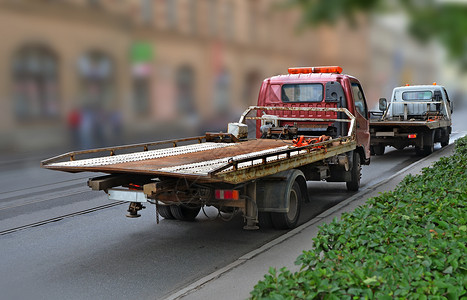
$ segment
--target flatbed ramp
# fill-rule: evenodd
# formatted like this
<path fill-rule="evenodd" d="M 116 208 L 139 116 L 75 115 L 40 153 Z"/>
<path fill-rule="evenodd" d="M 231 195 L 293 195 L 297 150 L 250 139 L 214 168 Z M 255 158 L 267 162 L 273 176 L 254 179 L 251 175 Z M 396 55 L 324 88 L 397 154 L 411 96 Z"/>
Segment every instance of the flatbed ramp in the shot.
<path fill-rule="evenodd" d="M 253 140 L 237 143 L 222 143 L 208 142 L 177 147 L 103 157 L 48 164 L 46 168 L 64 171 L 87 171 L 117 173 L 115 172 L 157 174 L 161 172 L 172 172 L 182 174 L 201 174 L 205 175 L 214 169 L 227 163 L 229 159 L 240 159 L 287 149 L 287 147 L 292 145 L 291 141 L 287 142 L 282 140 Z"/>
<path fill-rule="evenodd" d="M 205 142 L 188 145 L 136 152 L 127 154 L 111 155 L 94 158 L 75 160 L 73 156 L 87 152 L 71 153 L 42 162 L 43 167 L 56 170 L 72 172 L 100 172 L 112 174 L 127 174 L 195 178 L 202 181 L 217 181 L 233 183 L 237 183 L 273 174 L 279 171 L 307 164 L 346 151 L 355 149 L 355 141 L 346 137 L 302 147 L 294 147 L 291 140 L 283 140 L 261 139 L 227 143 L 219 142 Z M 101 152 L 110 150 L 103 148 Z M 66 157 L 71 160 L 63 161 Z"/>

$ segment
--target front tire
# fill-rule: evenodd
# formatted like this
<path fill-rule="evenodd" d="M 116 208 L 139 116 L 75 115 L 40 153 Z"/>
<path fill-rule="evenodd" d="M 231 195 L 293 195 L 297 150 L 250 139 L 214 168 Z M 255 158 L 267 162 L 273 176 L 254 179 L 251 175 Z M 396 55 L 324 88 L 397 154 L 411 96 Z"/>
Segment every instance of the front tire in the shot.
<path fill-rule="evenodd" d="M 301 209 L 302 197 L 299 184 L 295 181 L 289 191 L 288 196 L 289 212 L 283 213 L 271 212 L 271 219 L 273 226 L 277 229 L 291 229 L 296 227 L 300 214 Z"/>
<path fill-rule="evenodd" d="M 361 172 L 361 167 L 360 154 L 355 151 L 354 150 L 353 157 L 353 165 L 351 171 L 351 180 L 345 183 L 348 191 L 358 191 L 360 186 Z"/>

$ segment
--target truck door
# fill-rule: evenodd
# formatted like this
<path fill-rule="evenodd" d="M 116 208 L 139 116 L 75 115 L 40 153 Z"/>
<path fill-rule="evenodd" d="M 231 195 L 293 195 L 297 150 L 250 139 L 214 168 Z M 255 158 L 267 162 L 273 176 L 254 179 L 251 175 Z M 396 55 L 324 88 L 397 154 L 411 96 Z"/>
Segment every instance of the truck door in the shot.
<path fill-rule="evenodd" d="M 357 145 L 364 148 L 366 158 L 370 158 L 370 143 L 369 120 L 369 114 L 367 105 L 363 91 L 362 87 L 359 83 L 355 81 L 351 81 L 352 95 L 354 101 L 355 109 L 356 125 Z"/>

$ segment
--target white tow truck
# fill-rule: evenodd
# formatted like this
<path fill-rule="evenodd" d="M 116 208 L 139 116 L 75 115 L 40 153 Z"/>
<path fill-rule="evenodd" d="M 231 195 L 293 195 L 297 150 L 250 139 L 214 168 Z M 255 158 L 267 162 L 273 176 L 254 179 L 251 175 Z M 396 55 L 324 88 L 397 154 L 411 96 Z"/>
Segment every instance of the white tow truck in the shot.
<path fill-rule="evenodd" d="M 370 137 L 372 154 L 383 155 L 385 151 L 385 146 L 392 146 L 399 150 L 409 146 L 414 146 L 415 150 L 418 155 L 426 155 L 431 154 L 434 150 L 434 144 L 438 142 L 444 147 L 449 144 L 449 140 L 452 122 L 451 123 L 452 105 L 445 87 L 435 84 L 431 85 L 420 85 L 396 87 L 393 91 L 392 96 L 389 102 L 384 98 L 379 98 L 379 106 L 380 112 L 372 112 L 373 117 L 370 121 Z"/>

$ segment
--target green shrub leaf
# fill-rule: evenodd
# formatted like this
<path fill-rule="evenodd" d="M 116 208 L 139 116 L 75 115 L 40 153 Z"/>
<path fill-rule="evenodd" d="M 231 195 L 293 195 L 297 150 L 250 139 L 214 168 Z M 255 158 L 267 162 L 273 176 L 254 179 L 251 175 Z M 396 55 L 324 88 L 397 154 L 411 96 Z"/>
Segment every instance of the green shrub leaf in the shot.
<path fill-rule="evenodd" d="M 436 299 L 460 299 L 467 300 L 467 217 L 466 213 L 467 195 L 467 136 L 456 141 L 455 152 L 451 157 L 443 157 L 430 168 L 424 168 L 420 175 L 408 175 L 399 184 L 394 191 L 382 193 L 378 196 L 368 200 L 366 205 L 356 208 L 353 212 L 343 214 L 341 220 L 334 219 L 331 223 L 320 226 L 318 235 L 313 240 L 314 248 L 303 252 L 296 260 L 295 264 L 301 267 L 295 274 L 284 268 L 278 271 L 271 267 L 262 281 L 258 282 L 251 293 L 251 299 Z"/>

